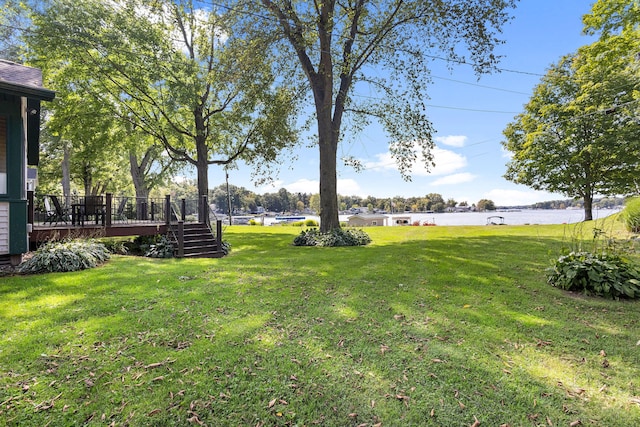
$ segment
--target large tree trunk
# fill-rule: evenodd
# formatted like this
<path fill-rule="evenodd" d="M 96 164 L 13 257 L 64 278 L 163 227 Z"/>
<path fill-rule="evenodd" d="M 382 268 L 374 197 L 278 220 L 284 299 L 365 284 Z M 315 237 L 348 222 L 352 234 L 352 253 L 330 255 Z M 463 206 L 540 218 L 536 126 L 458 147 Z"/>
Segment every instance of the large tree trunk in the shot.
<path fill-rule="evenodd" d="M 337 153 L 337 140 L 332 129 L 332 124 L 330 118 L 322 118 L 319 114 L 318 119 L 319 149 L 320 161 L 319 165 L 320 171 L 319 183 L 320 199 L 320 232 L 327 232 L 340 227 L 338 212 L 337 177 L 336 173 Z"/>
<path fill-rule="evenodd" d="M 67 144 L 65 142 L 63 149 L 63 159 L 61 167 L 62 171 L 62 181 L 61 181 L 64 199 L 65 207 L 69 208 L 71 206 L 71 202 L 70 197 L 71 197 L 70 170 L 70 150 Z"/>
<path fill-rule="evenodd" d="M 204 218 L 199 218 L 199 222 L 210 224 L 209 215 L 209 209 L 203 209 L 200 205 L 202 202 L 204 196 L 208 196 L 208 149 L 206 145 L 206 142 L 203 137 L 202 140 L 196 141 L 197 149 L 197 164 L 196 162 L 197 173 L 198 204 L 200 212 L 204 213 Z"/>
<path fill-rule="evenodd" d="M 585 196 L 584 199 L 584 213 L 585 217 L 584 219 L 585 221 L 589 221 L 593 220 L 592 207 L 593 209 L 593 196 L 589 194 L 589 195 Z"/>
<path fill-rule="evenodd" d="M 130 171 L 136 194 L 136 199 L 135 203 L 136 205 L 137 219 L 145 219 L 148 202 L 149 192 L 148 186 L 145 180 L 143 167 L 138 164 L 138 160 L 136 154 L 131 151 L 129 155 L 130 165 Z"/>

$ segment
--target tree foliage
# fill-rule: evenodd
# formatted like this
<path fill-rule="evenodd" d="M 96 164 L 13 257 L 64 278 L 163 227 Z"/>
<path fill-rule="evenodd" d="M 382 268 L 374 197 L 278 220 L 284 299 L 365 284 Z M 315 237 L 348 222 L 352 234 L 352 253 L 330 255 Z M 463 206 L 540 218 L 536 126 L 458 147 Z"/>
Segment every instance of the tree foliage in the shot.
<path fill-rule="evenodd" d="M 509 18 L 506 10 L 515 4 L 515 0 L 471 0 L 463 2 L 451 0 L 434 2 L 390 0 L 375 1 L 357 0 L 338 2 L 334 0 L 319 2 L 280 0 L 261 0 L 262 9 L 248 15 L 247 20 L 260 32 L 272 32 L 281 42 L 282 63 L 290 66 L 290 75 L 296 75 L 306 86 L 313 99 L 320 164 L 320 213 L 322 231 L 339 228 L 336 167 L 338 144 L 344 136 L 343 125 L 348 121 L 351 132 L 361 129 L 373 119 L 381 123 L 391 140 L 390 149 L 402 175 L 408 178 L 411 165 L 417 160 L 432 165 L 432 125 L 427 119 L 424 102 L 426 98 L 425 86 L 429 79 L 428 63 L 433 54 L 438 53 L 453 61 L 469 61 L 477 72 L 489 71 L 497 60 L 492 48 L 499 42 L 497 34 Z M 356 86 L 366 87 L 376 96 L 359 99 L 354 92 Z M 247 8 L 258 2 L 247 2 Z"/>
<path fill-rule="evenodd" d="M 248 40 L 228 29 L 235 15 L 226 8 L 199 8 L 199 3 L 188 0 L 151 2 L 136 0 L 104 2 L 96 0 L 59 0 L 33 18 L 37 30 L 30 39 L 39 58 L 55 56 L 61 66 L 71 60 L 76 74 L 69 84 L 86 89 L 117 117 L 161 143 L 173 159 L 191 164 L 197 169 L 199 194 L 206 195 L 208 186 L 207 170 L 210 164 L 229 164 L 240 158 L 250 162 L 255 161 L 259 172 L 264 171 L 283 149 L 295 143 L 295 135 L 290 119 L 295 103 L 295 92 L 275 81 L 267 42 L 259 38 Z"/>
<path fill-rule="evenodd" d="M 588 34 L 594 34 L 599 33 L 603 39 L 622 32 L 629 32 L 637 30 L 640 23 L 640 3 L 636 0 L 597 0 L 592 7 L 591 13 L 584 16 L 583 21 L 585 27 L 584 31 Z"/>
<path fill-rule="evenodd" d="M 640 164 L 640 131 L 635 114 L 638 97 L 638 65 L 634 57 L 640 48 L 638 33 L 611 37 L 580 48 L 575 54 L 564 57 L 541 80 L 525 109 L 504 131 L 506 139 L 502 144 L 514 155 L 507 166 L 506 179 L 530 186 L 535 189 L 561 193 L 569 197 L 583 198 L 586 221 L 592 219 L 592 203 L 594 195 L 624 194 L 636 192 L 640 183 L 637 172 Z"/>

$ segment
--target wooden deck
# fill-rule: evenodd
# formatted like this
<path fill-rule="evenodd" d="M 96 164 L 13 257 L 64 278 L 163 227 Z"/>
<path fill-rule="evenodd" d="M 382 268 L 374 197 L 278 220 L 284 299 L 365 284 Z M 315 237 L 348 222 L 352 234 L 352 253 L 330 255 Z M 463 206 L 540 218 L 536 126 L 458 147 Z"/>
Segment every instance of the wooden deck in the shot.
<path fill-rule="evenodd" d="M 77 202 L 71 203 L 72 211 L 64 210 L 55 215 L 37 215 L 33 207 L 36 205 L 33 193 L 29 191 L 28 198 L 29 203 L 28 222 L 31 227 L 29 235 L 30 246 L 35 247 L 44 242 L 69 238 L 98 238 L 107 237 L 168 235 L 175 245 L 178 257 L 220 257 L 225 255 L 222 249 L 222 222 L 217 220 L 213 231 L 207 223 L 195 221 L 187 223 L 187 201 L 182 199 L 175 210 L 168 195 L 161 201 L 134 200 L 136 212 L 125 211 L 129 197 L 118 198 L 106 193 L 104 205 L 100 202 L 100 210 L 89 213 L 88 198 L 84 198 L 84 204 Z M 206 197 L 197 203 L 197 218 L 207 218 L 208 208 Z M 55 196 L 46 196 L 55 201 Z M 193 207 L 189 213 L 193 218 Z"/>
<path fill-rule="evenodd" d="M 161 234 L 166 234 L 169 226 L 164 222 L 157 222 L 153 223 L 147 222 L 147 223 L 125 224 L 113 224 L 106 226 L 92 224 L 76 225 L 59 224 L 57 225 L 44 225 L 34 224 L 33 229 L 29 236 L 30 242 L 36 244 L 52 240 L 57 240 L 69 237 L 109 237 L 132 236 L 143 236 Z"/>

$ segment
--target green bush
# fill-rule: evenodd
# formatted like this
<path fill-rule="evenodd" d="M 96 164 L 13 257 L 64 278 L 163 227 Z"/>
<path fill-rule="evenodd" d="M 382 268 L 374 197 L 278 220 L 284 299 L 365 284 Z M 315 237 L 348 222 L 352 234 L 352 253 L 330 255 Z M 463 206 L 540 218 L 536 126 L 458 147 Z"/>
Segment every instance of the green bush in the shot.
<path fill-rule="evenodd" d="M 95 267 L 107 261 L 110 257 L 109 251 L 103 244 L 93 241 L 72 240 L 74 241 L 51 242 L 47 243 L 39 248 L 32 257 L 20 265 L 18 269 L 18 272 L 32 274 L 50 272 L 63 272 L 76 271 Z"/>
<path fill-rule="evenodd" d="M 548 282 L 554 286 L 566 290 L 583 292 L 587 294 L 617 299 L 622 298 L 640 298 L 640 269 L 634 264 L 617 254 L 605 253 L 596 254 L 589 252 L 571 252 L 560 257 L 549 271 Z"/>
<path fill-rule="evenodd" d="M 628 230 L 632 232 L 636 233 L 640 232 L 640 197 L 635 197 L 626 200 L 624 208 L 621 214 L 621 218 L 625 225 Z"/>
<path fill-rule="evenodd" d="M 128 250 L 127 241 L 124 240 L 106 239 L 100 241 L 111 254 L 115 254 L 124 255 L 128 254 Z"/>
<path fill-rule="evenodd" d="M 231 244 L 227 241 L 223 240 L 221 243 L 221 250 L 224 254 L 225 256 L 229 254 L 231 251 Z"/>
<path fill-rule="evenodd" d="M 166 236 L 162 235 L 156 235 L 154 241 L 149 246 L 144 255 L 145 257 L 158 258 L 170 258 L 174 256 L 174 248 L 172 242 Z"/>
<path fill-rule="evenodd" d="M 304 221 L 304 225 L 310 227 L 318 227 L 319 225 L 317 221 L 313 219 L 307 219 Z"/>
<path fill-rule="evenodd" d="M 361 230 L 355 229 L 335 229 L 325 233 L 320 232 L 317 228 L 312 228 L 303 231 L 295 238 L 293 244 L 296 246 L 321 246 L 325 247 L 348 246 L 363 246 L 370 243 L 371 239 L 367 233 Z"/>

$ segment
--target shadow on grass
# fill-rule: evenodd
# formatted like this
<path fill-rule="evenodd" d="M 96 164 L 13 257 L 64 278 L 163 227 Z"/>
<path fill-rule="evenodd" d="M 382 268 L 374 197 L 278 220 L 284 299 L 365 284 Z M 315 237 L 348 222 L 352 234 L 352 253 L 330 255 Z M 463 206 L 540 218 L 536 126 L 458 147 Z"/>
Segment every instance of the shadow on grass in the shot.
<path fill-rule="evenodd" d="M 640 361 L 635 346 L 640 310 L 637 303 L 620 304 L 568 295 L 544 284 L 544 270 L 559 247 L 559 239 L 515 236 L 415 238 L 393 244 L 354 248 L 299 248 L 291 246 L 293 232 L 254 232 L 228 235 L 234 249 L 230 256 L 219 260 L 153 260 L 117 257 L 103 268 L 79 273 L 12 278 L 0 285 L 2 334 L 0 401 L 12 398 L 5 409 L 8 419 L 34 426 L 61 419 L 80 424 L 94 413 L 103 412 L 109 421 L 146 425 L 185 424 L 194 416 L 207 425 L 361 425 L 471 425 L 476 417 L 485 425 L 531 425 L 544 424 L 565 425 L 580 418 L 586 424 L 591 418 L 602 425 L 631 425 L 640 419 L 639 409 L 628 403 L 638 391 L 633 372 Z M 62 393 L 57 408 L 34 412 L 28 401 L 46 401 Z M 61 411 L 65 401 L 73 410 Z M 27 383 L 30 394 L 21 392 Z"/>

